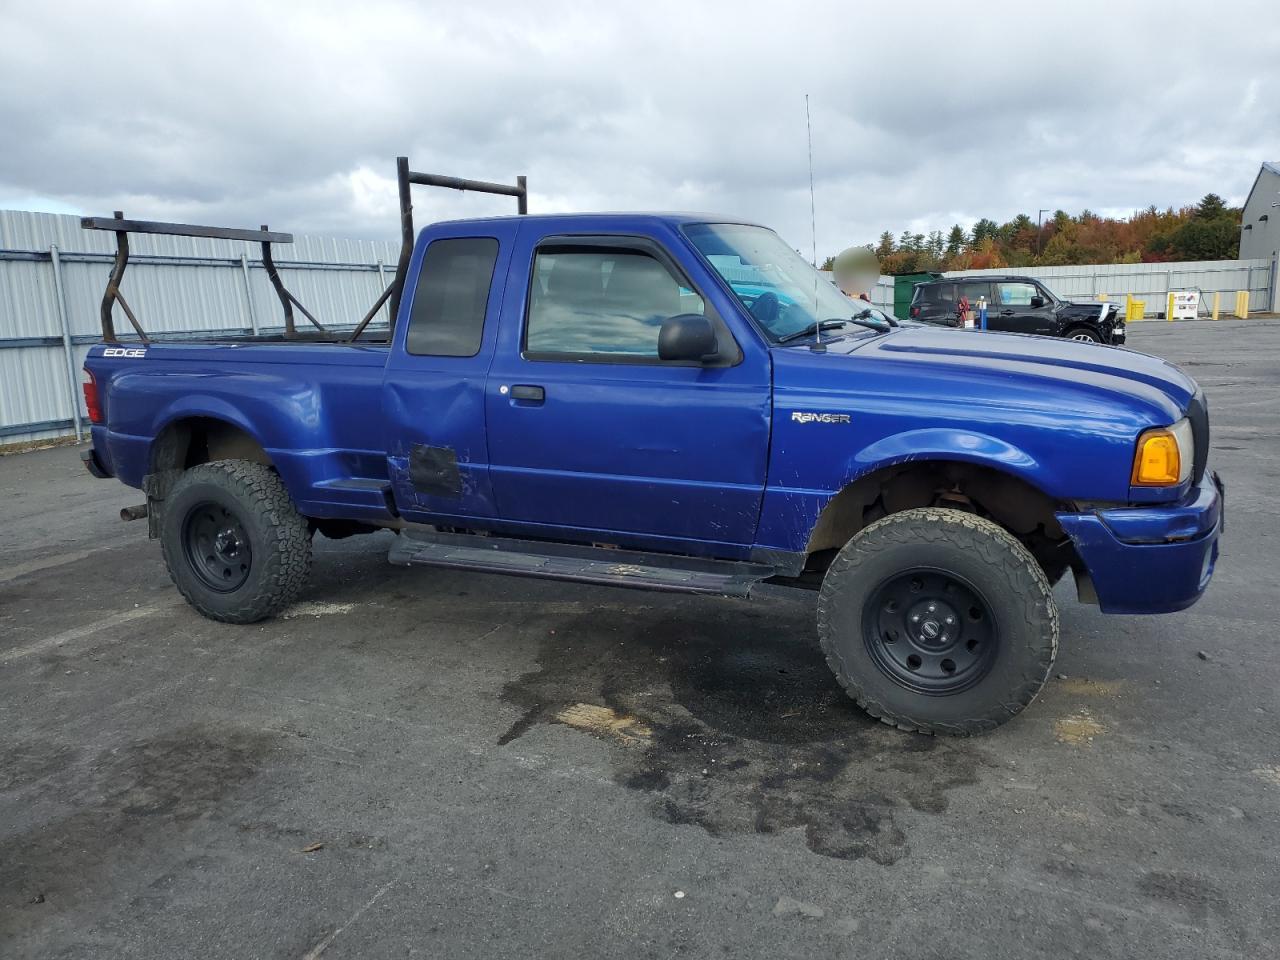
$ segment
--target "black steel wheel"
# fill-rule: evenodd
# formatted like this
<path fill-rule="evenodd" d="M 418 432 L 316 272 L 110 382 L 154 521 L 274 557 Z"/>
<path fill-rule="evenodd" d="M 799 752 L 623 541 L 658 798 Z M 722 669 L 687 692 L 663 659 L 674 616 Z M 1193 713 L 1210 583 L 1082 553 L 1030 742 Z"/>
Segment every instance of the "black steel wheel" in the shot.
<path fill-rule="evenodd" d="M 278 475 L 267 465 L 245 461 L 227 460 L 193 466 L 181 475 L 160 505 L 160 539 L 170 576 L 187 601 L 203 615 L 224 622 L 251 623 L 276 614 L 294 600 L 306 582 L 311 560 L 310 531 L 306 519 L 299 515 Z"/>
<path fill-rule="evenodd" d="M 1032 702 L 1047 678 L 1057 652 L 1058 620 L 1050 585 L 1038 563 L 1022 543 L 994 522 L 957 510 L 930 507 L 907 510 L 885 517 L 862 530 L 843 547 L 827 571 L 818 598 L 818 633 L 827 661 L 845 691 L 871 715 L 905 730 L 965 735 L 987 731 L 1011 718 Z"/>
<path fill-rule="evenodd" d="M 185 556 L 193 571 L 205 585 L 218 592 L 229 592 L 240 588 L 249 577 L 252 563 L 252 546 L 248 535 L 239 519 L 223 504 L 205 500 L 188 509 L 183 525 L 183 545 Z"/>
<path fill-rule="evenodd" d="M 883 673 L 910 690 L 926 694 L 946 695 L 958 692 L 980 681 L 994 661 L 999 641 L 997 625 L 984 595 L 971 583 L 958 575 L 935 569 L 919 568 L 891 576 L 872 592 L 864 610 L 863 639 L 873 660 Z"/>

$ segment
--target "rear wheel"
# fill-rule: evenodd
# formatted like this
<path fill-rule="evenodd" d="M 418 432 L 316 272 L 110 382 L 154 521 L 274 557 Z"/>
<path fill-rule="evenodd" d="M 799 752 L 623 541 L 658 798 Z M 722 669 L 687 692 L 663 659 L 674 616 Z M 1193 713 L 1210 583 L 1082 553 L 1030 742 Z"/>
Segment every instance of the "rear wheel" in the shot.
<path fill-rule="evenodd" d="M 164 503 L 160 540 L 170 576 L 187 601 L 204 616 L 224 622 L 251 623 L 278 613 L 294 600 L 306 582 L 311 562 L 310 534 L 306 520 L 298 514 L 277 474 L 267 466 L 249 461 L 228 460 L 199 465 L 185 472 L 174 485 Z"/>
<path fill-rule="evenodd" d="M 1049 582 L 1035 559 L 1018 540 L 994 523 L 959 511 L 924 507 L 893 514 L 865 528 L 842 549 L 827 572 L 819 597 L 817 629 L 829 664 L 847 693 L 873 716 L 906 730 L 964 735 L 990 730 L 1020 712 L 1035 698 L 1050 672 L 1057 651 L 1058 617 Z"/>

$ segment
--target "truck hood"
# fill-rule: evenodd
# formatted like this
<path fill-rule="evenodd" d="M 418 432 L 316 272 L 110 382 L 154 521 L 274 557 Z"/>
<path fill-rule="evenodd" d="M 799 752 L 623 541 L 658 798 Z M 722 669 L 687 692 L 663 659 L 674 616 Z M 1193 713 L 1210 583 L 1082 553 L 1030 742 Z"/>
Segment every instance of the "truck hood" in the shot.
<path fill-rule="evenodd" d="M 1073 390 L 1083 387 L 1092 391 L 1112 392 L 1145 403 L 1162 394 L 1178 411 L 1184 410 L 1197 389 L 1196 382 L 1168 361 L 1131 350 L 1048 337 L 919 326 L 903 328 L 882 336 L 845 338 L 827 343 L 829 355 L 891 360 L 917 367 L 935 366 L 945 368 L 949 377 L 971 373 L 976 380 L 1021 381 Z"/>
<path fill-rule="evenodd" d="M 774 349 L 774 450 L 810 464 L 798 476 L 816 475 L 834 489 L 877 464 L 921 458 L 966 459 L 1010 470 L 1048 494 L 1062 499 L 1125 502 L 1132 498 L 1129 482 L 1135 440 L 1143 429 L 1171 424 L 1184 416 L 1197 388 L 1195 382 L 1166 361 L 1125 349 L 1051 338 L 919 326 L 901 328 L 886 334 L 856 334 L 827 341 L 825 353 L 792 346 Z"/>

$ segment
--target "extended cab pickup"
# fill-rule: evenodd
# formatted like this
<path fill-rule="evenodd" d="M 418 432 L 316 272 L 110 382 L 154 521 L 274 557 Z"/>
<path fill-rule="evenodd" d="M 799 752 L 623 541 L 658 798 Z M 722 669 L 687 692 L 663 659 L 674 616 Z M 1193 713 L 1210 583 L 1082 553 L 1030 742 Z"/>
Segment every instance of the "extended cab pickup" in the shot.
<path fill-rule="evenodd" d="M 146 490 L 148 519 L 178 590 L 206 617 L 243 624 L 279 613 L 301 590 L 311 562 L 310 537 L 393 529 L 392 561 L 676 591 L 744 595 L 760 580 L 817 588 L 817 636 L 840 683 L 871 714 L 906 729 L 967 734 L 991 728 L 1023 709 L 1042 687 L 1057 653 L 1059 622 L 1051 585 L 1073 569 L 1080 596 L 1112 614 L 1182 610 L 1202 596 L 1213 570 L 1223 518 L 1220 484 L 1206 464 L 1209 439 L 1205 399 L 1193 380 L 1163 360 L 1107 346 L 896 323 L 845 299 L 770 229 L 706 216 L 605 214 L 498 218 L 438 223 L 420 232 L 405 263 L 389 343 L 251 338 L 219 342 L 109 342 L 92 347 L 86 365 L 93 448 L 83 455 L 91 471 Z"/>

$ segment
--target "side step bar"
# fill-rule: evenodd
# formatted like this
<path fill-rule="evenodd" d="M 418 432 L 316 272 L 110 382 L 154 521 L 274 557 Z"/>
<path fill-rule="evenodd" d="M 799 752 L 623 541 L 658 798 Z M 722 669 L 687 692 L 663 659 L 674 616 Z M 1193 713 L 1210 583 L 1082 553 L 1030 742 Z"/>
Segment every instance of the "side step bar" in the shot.
<path fill-rule="evenodd" d="M 697 558 L 609 548 L 410 529 L 397 537 L 387 557 L 392 564 L 461 568 L 483 572 L 572 581 L 662 591 L 746 597 L 756 583 L 775 575 L 776 570 L 769 565 Z"/>

